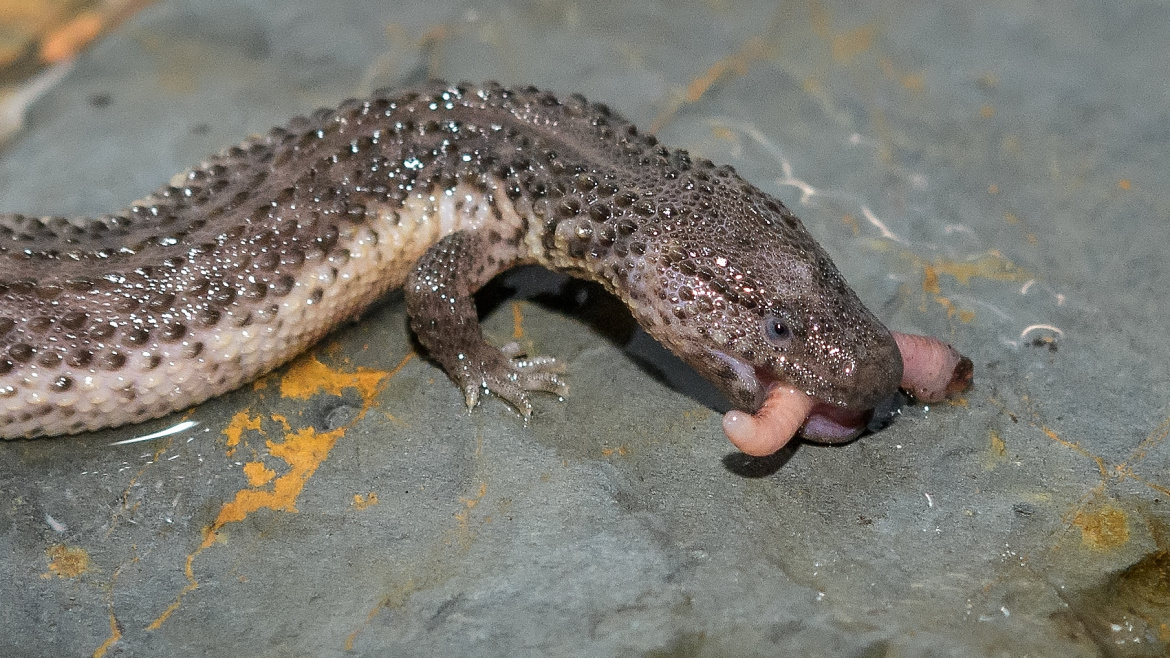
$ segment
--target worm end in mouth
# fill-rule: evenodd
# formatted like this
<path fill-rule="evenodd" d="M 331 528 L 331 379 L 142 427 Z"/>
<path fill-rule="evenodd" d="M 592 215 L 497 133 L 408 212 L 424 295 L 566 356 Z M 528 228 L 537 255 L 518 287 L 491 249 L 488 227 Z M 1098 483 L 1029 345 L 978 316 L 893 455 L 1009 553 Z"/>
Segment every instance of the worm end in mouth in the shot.
<path fill-rule="evenodd" d="M 778 385 L 770 391 L 758 412 L 731 411 L 724 415 L 723 429 L 734 446 L 746 454 L 759 457 L 770 455 L 783 447 L 799 432 L 803 438 L 820 443 L 844 443 L 858 436 L 864 430 L 872 409 L 854 410 L 844 409 L 820 402 L 800 391 Z M 956 395 L 970 388 L 973 380 L 973 363 L 950 345 L 932 337 L 892 332 L 904 362 L 901 386 L 923 402 L 938 402 Z"/>
<path fill-rule="evenodd" d="M 778 387 L 771 391 L 760 410 L 755 414 L 734 410 L 724 415 L 723 426 L 725 433 L 736 448 L 748 455 L 761 457 L 773 454 L 789 442 L 797 432 L 813 408 L 814 400 L 801 391 L 783 387 Z"/>

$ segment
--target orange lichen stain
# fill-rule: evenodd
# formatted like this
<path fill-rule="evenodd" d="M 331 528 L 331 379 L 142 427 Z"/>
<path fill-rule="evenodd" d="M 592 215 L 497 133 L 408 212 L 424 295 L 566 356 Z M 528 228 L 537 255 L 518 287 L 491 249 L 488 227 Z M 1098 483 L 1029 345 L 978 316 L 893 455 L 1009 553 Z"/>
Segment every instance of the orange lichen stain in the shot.
<path fill-rule="evenodd" d="M 208 541 L 209 535 L 205 533 L 203 542 L 192 554 L 188 555 L 185 561 L 184 573 L 189 583 L 179 592 L 174 601 L 154 620 L 147 626 L 145 630 L 157 630 L 179 607 L 184 596 L 198 588 L 199 584 L 194 575 L 192 566 L 194 558 L 200 554 L 207 547 L 216 540 Z"/>
<path fill-rule="evenodd" d="M 429 77 L 433 78 L 440 77 L 436 74 L 442 67 L 442 43 L 448 41 L 459 32 L 457 28 L 445 23 L 437 23 L 426 29 L 417 41 L 419 50 L 427 55 L 427 72 Z"/>
<path fill-rule="evenodd" d="M 857 218 L 853 215 L 848 213 L 842 216 L 842 220 L 851 230 L 854 236 L 860 235 L 861 227 Z"/>
<path fill-rule="evenodd" d="M 916 73 L 907 73 L 898 71 L 893 61 L 887 57 L 882 57 L 877 61 L 886 77 L 897 80 L 906 90 L 914 92 L 920 92 L 924 90 L 925 84 L 925 76 L 922 72 Z"/>
<path fill-rule="evenodd" d="M 287 418 L 283 415 L 274 413 L 269 416 L 272 420 L 281 424 L 284 432 L 289 432 L 292 428 L 290 423 Z"/>
<path fill-rule="evenodd" d="M 990 184 L 988 187 L 988 193 L 992 195 L 997 195 L 999 191 L 998 185 L 994 184 Z"/>
<path fill-rule="evenodd" d="M 924 90 L 925 86 L 925 78 L 924 74 L 905 74 L 900 77 L 900 82 L 904 88 L 911 91 L 920 92 Z"/>
<path fill-rule="evenodd" d="M 995 114 L 995 110 L 992 106 L 985 105 L 980 108 L 980 116 L 983 118 L 992 118 Z"/>
<path fill-rule="evenodd" d="M 1129 478 L 1142 483 L 1160 493 L 1170 496 L 1170 488 L 1165 485 L 1147 481 L 1136 474 L 1132 464 L 1139 463 L 1144 460 L 1150 450 L 1165 441 L 1170 432 L 1170 416 L 1161 422 L 1134 450 L 1124 462 L 1115 466 L 1114 471 L 1119 479 Z"/>
<path fill-rule="evenodd" d="M 82 547 L 68 547 L 63 544 L 57 544 L 48 548 L 46 552 L 49 559 L 49 572 L 42 574 L 41 578 L 50 578 L 54 575 L 60 578 L 76 578 L 89 570 L 90 562 L 88 554 Z"/>
<path fill-rule="evenodd" d="M 983 278 L 995 281 L 1004 281 L 1021 282 L 1034 278 L 1033 274 L 1011 262 L 998 251 L 992 250 L 975 260 L 962 262 L 949 260 L 935 259 L 929 263 L 919 260 L 923 267 L 932 269 L 936 286 L 938 274 L 946 274 L 954 278 L 962 285 L 969 285 L 971 278 Z"/>
<path fill-rule="evenodd" d="M 697 408 L 689 409 L 683 411 L 682 415 L 684 419 L 701 421 L 705 421 L 711 417 L 714 412 L 712 410 L 702 406 L 698 406 Z"/>
<path fill-rule="evenodd" d="M 712 128 L 712 135 L 718 139 L 729 141 L 736 141 L 736 136 L 734 132 L 727 128 L 722 126 L 716 126 Z"/>
<path fill-rule="evenodd" d="M 990 446 L 993 454 L 997 457 L 1002 457 L 1006 456 L 1006 444 L 997 431 L 993 430 L 990 433 Z"/>
<path fill-rule="evenodd" d="M 729 75 L 742 76 L 746 74 L 752 64 L 769 56 L 771 49 L 767 42 L 758 37 L 751 37 L 734 53 L 718 61 L 708 68 L 702 75 L 695 79 L 688 85 L 686 93 L 686 102 L 693 103 L 699 100 L 719 79 Z"/>
<path fill-rule="evenodd" d="M 260 427 L 260 416 L 249 416 L 247 410 L 237 412 L 228 422 L 227 427 L 223 428 L 223 435 L 227 437 L 227 456 L 230 457 L 236 453 L 236 446 L 240 445 L 240 440 L 244 434 L 244 430 L 252 430 L 256 432 L 264 432 Z"/>
<path fill-rule="evenodd" d="M 311 427 L 292 432 L 288 419 L 275 413 L 269 417 L 282 425 L 285 436 L 280 444 L 268 438 L 265 442 L 270 455 L 288 463 L 289 471 L 271 481 L 271 486 L 265 489 L 251 488 L 238 491 L 234 499 L 222 506 L 214 522 L 204 530 L 204 537 L 199 547 L 187 557 L 184 570 L 188 583 L 171 604 L 146 629 L 158 629 L 179 607 L 184 596 L 199 587 L 192 568 L 193 560 L 203 551 L 222 539 L 219 532 L 224 525 L 245 519 L 250 513 L 263 509 L 297 513 L 295 503 L 306 483 L 324 461 L 336 443 L 352 425 L 363 418 L 371 406 L 380 387 L 401 370 L 412 357 L 413 353 L 407 355 L 389 372 L 360 368 L 355 373 L 345 373 L 332 370 L 311 356 L 302 357 L 289 368 L 282 378 L 280 389 L 283 396 L 298 399 L 305 399 L 320 391 L 339 394 L 344 387 L 356 388 L 363 397 L 363 408 L 349 424 L 327 432 L 319 432 Z M 236 420 L 241 418 L 239 433 L 245 427 L 264 433 L 259 422 L 238 414 L 228 426 L 237 426 Z M 239 442 L 238 434 L 229 434 L 230 450 Z"/>
<path fill-rule="evenodd" d="M 984 461 L 984 466 L 989 469 L 1006 460 L 1007 454 L 1005 442 L 997 430 L 991 430 L 989 438 L 989 449 L 987 457 Z"/>
<path fill-rule="evenodd" d="M 310 354 L 297 359 L 281 377 L 280 392 L 283 397 L 304 400 L 322 392 L 339 396 L 344 388 L 356 388 L 364 400 L 371 400 L 382 383 L 391 373 L 384 371 L 362 368 L 350 373 L 343 372 L 330 368 Z"/>
<path fill-rule="evenodd" d="M 379 412 L 383 418 L 396 424 L 405 429 L 410 429 L 411 425 L 408 423 L 402 420 L 388 411 L 383 410 L 379 410 Z M 433 379 L 432 381 L 429 383 L 433 383 Z"/>
<path fill-rule="evenodd" d="M 100 34 L 105 26 L 103 17 L 97 11 L 86 11 L 80 13 L 62 26 L 54 30 L 42 41 L 39 54 L 42 61 L 49 63 L 57 63 L 71 59 L 75 56 Z"/>
<path fill-rule="evenodd" d="M 524 338 L 523 320 L 524 322 L 523 308 L 521 302 L 512 302 L 511 306 L 513 319 L 513 338 L 518 340 Z"/>
<path fill-rule="evenodd" d="M 416 583 L 414 579 L 409 579 L 404 583 L 395 587 L 386 595 L 369 611 L 365 620 L 353 631 L 347 636 L 343 646 L 347 652 L 353 650 L 357 636 L 368 626 L 381 610 L 388 608 L 399 608 L 403 606 L 408 598 L 416 591 Z"/>
<path fill-rule="evenodd" d="M 1093 454 L 1078 443 L 1061 438 L 1056 432 L 1049 428 L 1041 425 L 1039 428 L 1046 436 L 1060 444 L 1078 453 L 1093 460 L 1097 466 L 1102 478 L 1107 478 L 1108 474 L 1105 460 L 1101 457 Z"/>
<path fill-rule="evenodd" d="M 287 462 L 290 467 L 289 472 L 275 479 L 271 489 L 260 490 L 254 489 L 238 491 L 234 500 L 223 505 L 209 532 L 214 535 L 225 524 L 243 520 L 249 514 L 260 509 L 269 509 L 277 511 L 297 512 L 295 504 L 306 482 L 325 459 L 337 440 L 343 436 L 346 428 L 340 428 L 327 432 L 319 432 L 313 428 L 304 428 L 285 437 L 283 442 L 266 441 L 270 454 Z"/>
<path fill-rule="evenodd" d="M 45 2 L 41 0 L 3 0 L 0 4 L 0 8 L 3 12 L 5 25 L 14 24 L 28 30 L 41 29 L 48 29 L 52 24 L 60 21 L 63 8 L 56 4 Z"/>
<path fill-rule="evenodd" d="M 1161 422 L 1134 450 L 1126 461 L 1139 461 L 1145 458 L 1149 450 L 1162 443 L 1170 434 L 1170 416 Z"/>
<path fill-rule="evenodd" d="M 934 301 L 946 310 L 948 318 L 959 317 L 962 322 L 969 322 L 975 318 L 974 312 L 957 308 L 951 300 L 941 295 L 937 274 L 933 269 L 928 266 L 925 272 L 923 287 L 925 292 L 934 296 Z M 927 310 L 924 302 L 921 309 L 924 313 Z"/>
<path fill-rule="evenodd" d="M 1014 213 L 1010 212 L 1005 212 L 1004 215 L 1005 220 L 1010 224 L 1016 224 L 1020 221 L 1018 217 Z"/>
<path fill-rule="evenodd" d="M 1131 182 L 1127 179 L 1121 179 L 1118 183 L 1118 187 L 1123 190 L 1131 190 Z"/>
<path fill-rule="evenodd" d="M 1078 443 L 1063 438 L 1055 431 L 1041 423 L 1033 411 L 1033 419 L 1026 422 L 1055 442 L 1095 462 L 1101 481 L 1094 487 L 1087 501 L 1079 505 L 1065 517 L 1066 521 L 1081 529 L 1083 543 L 1092 547 L 1104 549 L 1125 543 L 1128 539 L 1128 523 L 1126 513 L 1105 498 L 1105 491 L 1111 480 L 1119 482 L 1130 479 L 1147 486 L 1160 494 L 1170 496 L 1170 488 L 1147 480 L 1134 474 L 1134 465 L 1145 459 L 1149 450 L 1163 442 L 1170 434 L 1170 417 L 1165 418 L 1124 461 L 1110 467 L 1104 458 L 1091 452 Z M 993 397 L 989 401 L 1000 406 L 1014 421 L 1020 417 L 1006 408 L 1000 401 Z M 1038 494 L 1045 503 L 1051 501 L 1051 494 Z M 1029 396 L 1023 395 L 1020 400 L 1027 405 Z"/>
<path fill-rule="evenodd" d="M 834 33 L 831 26 L 832 20 L 829 13 L 819 1 L 814 1 L 809 4 L 810 20 L 813 33 L 829 43 L 832 60 L 847 66 L 855 56 L 871 49 L 876 31 L 875 27 L 871 25 L 863 25 L 843 33 Z"/>
<path fill-rule="evenodd" d="M 272 480 L 276 475 L 275 471 L 267 467 L 262 462 L 256 461 L 244 463 L 243 470 L 250 486 L 254 487 L 258 487 Z"/>
<path fill-rule="evenodd" d="M 1125 512 L 1107 500 L 1093 506 L 1089 509 L 1078 509 L 1072 519 L 1072 524 L 1080 529 L 1082 537 L 1082 543 L 1092 549 L 1100 551 L 1110 550 L 1123 545 L 1129 540 L 1128 518 Z"/>
<path fill-rule="evenodd" d="M 863 25 L 844 33 L 834 34 L 831 41 L 830 50 L 832 58 L 839 63 L 845 65 L 849 65 L 854 57 L 871 49 L 876 31 L 873 25 Z"/>
<path fill-rule="evenodd" d="M 632 452 L 627 446 L 623 445 L 616 448 L 606 448 L 601 450 L 602 457 L 609 457 L 615 454 L 623 457 Z"/>
<path fill-rule="evenodd" d="M 459 500 L 466 506 L 468 510 L 472 509 L 480 503 L 485 495 L 487 490 L 487 482 L 482 482 L 475 496 L 468 498 L 459 497 Z"/>
<path fill-rule="evenodd" d="M 939 283 L 938 274 L 935 268 L 928 264 L 923 264 L 924 274 L 922 286 L 923 292 L 936 295 L 942 291 Z"/>
<path fill-rule="evenodd" d="M 940 274 L 947 274 L 963 285 L 969 285 L 972 278 L 984 278 L 996 281 L 1024 281 L 1034 278 L 1028 271 L 1017 266 L 997 251 L 991 250 L 976 260 L 961 262 L 939 259 L 928 261 L 908 252 L 904 255 L 914 260 L 923 271 L 922 291 L 946 310 L 949 318 L 958 318 L 961 322 L 968 323 L 976 318 L 974 311 L 958 308 L 951 300 L 942 295 L 942 288 L 940 282 Z M 924 299 L 921 309 L 926 311 L 926 303 Z"/>
<path fill-rule="evenodd" d="M 487 482 L 481 482 L 477 492 L 473 497 L 467 498 L 459 497 L 460 502 L 464 504 L 466 508 L 453 514 L 457 525 L 446 534 L 446 541 L 450 544 L 457 540 L 460 546 L 465 550 L 469 549 L 475 537 L 475 532 L 470 528 L 471 512 L 483 499 L 486 494 L 488 487 Z"/>
<path fill-rule="evenodd" d="M 268 509 L 293 513 L 297 512 L 295 504 L 306 482 L 325 459 L 337 440 L 343 436 L 347 426 L 323 433 L 311 428 L 306 428 L 285 437 L 283 442 L 266 441 L 270 454 L 285 461 L 290 467 L 289 472 L 275 479 L 270 489 L 247 489 L 238 491 L 234 499 L 222 506 L 214 522 L 204 532 L 204 539 L 198 548 L 186 558 L 185 572 L 188 583 L 166 610 L 148 626 L 148 630 L 158 629 L 180 605 L 184 596 L 199 587 L 192 568 L 194 558 L 221 539 L 218 531 L 226 524 L 243 520 L 251 513 L 261 509 Z"/>
<path fill-rule="evenodd" d="M 121 639 L 122 635 L 121 630 L 112 609 L 109 612 L 109 621 L 111 633 L 109 637 L 93 652 L 93 658 L 103 658 L 108 650 L 117 642 Z"/>
<path fill-rule="evenodd" d="M 354 494 L 353 499 L 354 500 L 353 504 L 354 508 L 360 511 L 372 506 L 378 504 L 379 500 L 377 494 L 371 491 L 368 495 L 364 496 L 360 494 Z"/>
<path fill-rule="evenodd" d="M 831 18 L 826 10 L 818 0 L 814 0 L 809 3 L 810 23 L 813 33 L 823 39 L 828 39 L 831 35 Z"/>
<path fill-rule="evenodd" d="M 651 122 L 648 130 L 649 134 L 655 134 L 672 119 L 675 114 L 683 105 L 697 102 L 704 95 L 722 78 L 745 75 L 754 63 L 773 56 L 776 48 L 760 37 L 751 37 L 736 51 L 730 55 L 715 62 L 702 74 L 689 83 L 683 96 L 675 100 Z"/>

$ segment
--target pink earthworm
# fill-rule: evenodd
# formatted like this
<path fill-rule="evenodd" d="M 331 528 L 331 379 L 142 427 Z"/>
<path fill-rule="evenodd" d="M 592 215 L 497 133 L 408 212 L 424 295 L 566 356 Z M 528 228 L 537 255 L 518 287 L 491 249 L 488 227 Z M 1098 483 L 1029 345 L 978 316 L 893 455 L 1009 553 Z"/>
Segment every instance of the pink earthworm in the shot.
<path fill-rule="evenodd" d="M 784 386 L 776 386 L 769 393 L 760 409 L 754 414 L 738 411 L 727 412 L 723 420 L 724 431 L 734 446 L 746 454 L 759 457 L 775 453 L 799 433 L 806 439 L 823 443 L 842 443 L 853 439 L 863 431 L 872 410 L 850 411 L 821 403 L 803 392 Z M 891 332 L 898 345 L 903 361 L 903 376 L 900 386 L 923 402 L 938 402 L 958 394 L 970 387 L 973 375 L 973 363 L 948 344 L 928 336 Z"/>

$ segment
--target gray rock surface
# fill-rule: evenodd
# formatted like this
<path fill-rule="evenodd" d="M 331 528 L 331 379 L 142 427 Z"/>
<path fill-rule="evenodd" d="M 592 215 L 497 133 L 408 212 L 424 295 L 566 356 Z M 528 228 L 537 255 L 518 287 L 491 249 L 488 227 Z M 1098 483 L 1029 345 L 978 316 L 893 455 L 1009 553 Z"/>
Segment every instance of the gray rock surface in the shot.
<path fill-rule="evenodd" d="M 306 2 L 191 0 L 152 5 L 82 57 L 69 77 L 31 108 L 26 129 L 0 155 L 0 211 L 93 215 L 124 206 L 207 154 L 318 106 L 427 76 L 533 84 L 604 101 L 672 145 L 727 164 L 792 205 L 873 309 L 894 329 L 942 336 L 975 360 L 977 386 L 958 404 L 906 407 L 891 426 L 841 448 L 803 445 L 759 461 L 735 453 L 721 433 L 717 403 L 595 291 L 528 271 L 508 280 L 525 298 L 502 298 L 487 320 L 489 335 L 568 360 L 572 393 L 565 402 L 542 397 L 528 426 L 496 399 L 467 415 L 459 393 L 436 367 L 414 354 L 399 296 L 316 346 L 310 358 L 199 408 L 139 426 L 74 437 L 0 444 L 0 655 L 385 655 L 774 656 L 1161 655 L 1170 641 L 1170 404 L 1169 303 L 1170 199 L 1167 4 L 1150 2 L 970 3 L 570 2 Z M 199 425 L 166 438 L 115 447 L 112 443 L 185 421 Z"/>

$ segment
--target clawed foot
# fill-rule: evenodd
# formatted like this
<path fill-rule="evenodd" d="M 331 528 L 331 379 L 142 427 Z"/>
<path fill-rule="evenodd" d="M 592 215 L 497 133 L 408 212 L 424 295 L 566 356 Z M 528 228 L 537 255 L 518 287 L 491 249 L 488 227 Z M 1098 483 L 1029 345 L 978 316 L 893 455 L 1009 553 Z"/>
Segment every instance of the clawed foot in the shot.
<path fill-rule="evenodd" d="M 514 342 L 497 349 L 486 344 L 480 359 L 475 359 L 466 354 L 460 362 L 457 377 L 462 388 L 469 411 L 474 408 L 483 392 L 490 392 L 501 398 L 515 408 L 527 420 L 532 415 L 532 406 L 528 395 L 529 391 L 541 391 L 563 396 L 568 392 L 568 385 L 560 376 L 565 368 L 553 357 L 527 356 L 519 345 Z"/>

